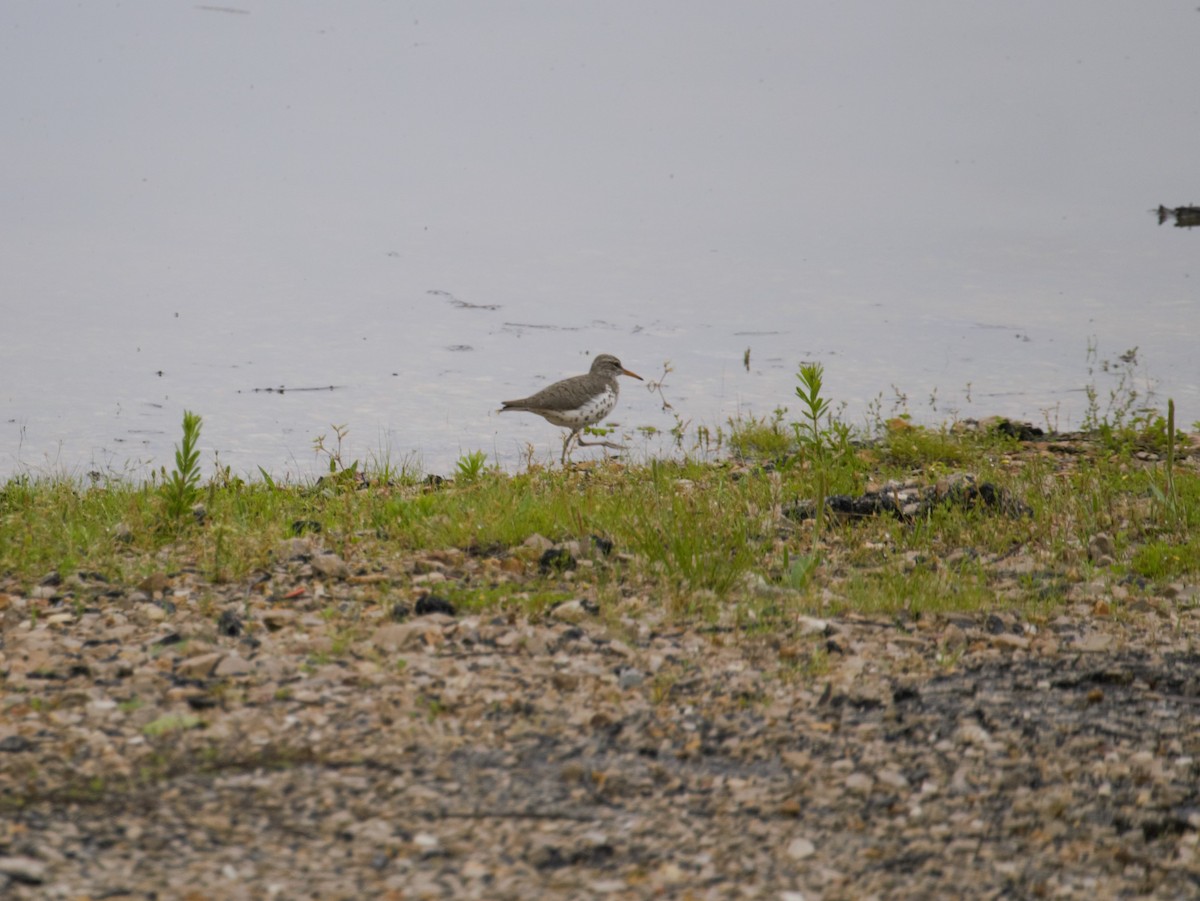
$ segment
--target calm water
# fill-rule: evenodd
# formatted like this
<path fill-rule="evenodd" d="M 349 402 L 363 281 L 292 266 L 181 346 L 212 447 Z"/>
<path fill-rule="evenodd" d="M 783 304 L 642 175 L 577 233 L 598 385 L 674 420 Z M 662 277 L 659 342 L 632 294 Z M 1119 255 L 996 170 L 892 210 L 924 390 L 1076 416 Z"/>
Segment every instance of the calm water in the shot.
<path fill-rule="evenodd" d="M 560 431 L 531 415 L 496 416 L 497 404 L 588 368 L 590 353 L 612 352 L 649 380 L 671 365 L 661 397 L 628 380 L 615 417 L 625 429 L 708 424 L 789 404 L 800 361 L 823 362 L 828 392 L 857 423 L 881 394 L 886 414 L 898 390 L 920 421 L 1003 413 L 1068 429 L 1083 419 L 1089 381 L 1106 393 L 1114 379 L 1087 367 L 1137 346 L 1137 388 L 1175 398 L 1183 424 L 1200 419 L 1200 231 L 1158 225 L 1151 209 L 1199 202 L 1200 107 L 1194 49 L 1200 26 L 1195 4 L 1152 2 L 825 4 L 632 3 L 412 4 L 273 2 L 209 6 L 146 2 L 10 4 L 0 18 L 1 137 L 0 293 L 4 338 L 0 369 L 0 478 L 16 472 L 144 472 L 170 462 L 184 408 L 204 415 L 204 468 L 217 457 L 237 472 L 303 476 L 319 468 L 312 439 L 345 425 L 347 458 L 387 455 L 445 473 L 460 454 L 478 449 L 511 467 L 531 442 L 539 459 L 557 459 Z M 635 431 L 633 446 L 657 452 Z"/>

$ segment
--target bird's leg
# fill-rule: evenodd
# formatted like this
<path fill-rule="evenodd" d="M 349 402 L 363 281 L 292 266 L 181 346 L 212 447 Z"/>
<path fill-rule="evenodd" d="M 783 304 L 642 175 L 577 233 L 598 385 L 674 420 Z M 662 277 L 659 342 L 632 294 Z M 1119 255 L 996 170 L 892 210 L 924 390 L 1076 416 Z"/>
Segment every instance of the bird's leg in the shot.
<path fill-rule="evenodd" d="M 565 468 L 569 449 L 572 439 L 575 439 L 578 435 L 578 430 L 571 430 L 564 440 L 561 462 Z"/>

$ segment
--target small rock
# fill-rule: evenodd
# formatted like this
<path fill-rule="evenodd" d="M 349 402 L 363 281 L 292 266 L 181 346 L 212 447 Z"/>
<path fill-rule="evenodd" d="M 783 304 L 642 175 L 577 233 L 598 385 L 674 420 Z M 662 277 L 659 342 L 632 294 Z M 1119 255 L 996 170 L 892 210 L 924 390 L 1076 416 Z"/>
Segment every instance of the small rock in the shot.
<path fill-rule="evenodd" d="M 274 608 L 264 612 L 261 617 L 264 624 L 270 631 L 276 631 L 290 625 L 294 624 L 296 617 L 296 611 L 284 608 Z"/>
<path fill-rule="evenodd" d="M 796 618 L 802 635 L 825 634 L 830 625 L 827 620 L 801 615 Z"/>
<path fill-rule="evenodd" d="M 876 777 L 879 782 L 895 790 L 903 790 L 909 788 L 909 783 L 906 777 L 896 769 L 884 768 L 876 773 Z"/>
<path fill-rule="evenodd" d="M 1095 653 L 1105 651 L 1111 646 L 1113 641 L 1112 636 L 1098 632 L 1092 632 L 1076 640 L 1073 645 L 1074 649 L 1082 652 Z"/>
<path fill-rule="evenodd" d="M 347 564 L 339 555 L 331 553 L 322 553 L 312 558 L 311 565 L 315 572 L 328 578 L 345 578 L 349 571 Z"/>
<path fill-rule="evenodd" d="M 991 636 L 991 642 L 994 646 L 1014 650 L 1021 650 L 1028 649 L 1030 642 L 1028 638 L 1008 633 Z"/>
<path fill-rule="evenodd" d="M 35 745 L 28 739 L 23 736 L 14 734 L 6 736 L 0 740 L 0 752 L 19 752 L 31 750 Z"/>
<path fill-rule="evenodd" d="M 551 674 L 551 684 L 560 692 L 569 692 L 573 691 L 578 687 L 580 680 L 578 675 L 571 673 L 557 671 Z M 2 749 L 3 742 L 0 742 L 0 749 Z"/>
<path fill-rule="evenodd" d="M 942 642 L 945 649 L 952 652 L 963 648 L 966 644 L 966 634 L 958 625 L 951 623 L 943 630 L 942 637 Z"/>
<path fill-rule="evenodd" d="M 275 556 L 282 561 L 306 561 L 312 558 L 314 554 L 314 546 L 310 539 L 297 537 L 285 540 L 278 545 L 275 550 Z"/>
<path fill-rule="evenodd" d="M 224 652 L 211 652 L 184 659 L 177 664 L 175 670 L 176 675 L 184 678 L 203 679 L 210 676 L 225 656 Z"/>
<path fill-rule="evenodd" d="M 1093 535 L 1089 541 L 1088 548 L 1089 559 L 1098 565 L 1109 565 L 1115 557 L 1115 547 L 1112 538 L 1106 533 L 1101 532 Z M 1102 558 L 1107 558 L 1108 564 L 1101 563 Z"/>
<path fill-rule="evenodd" d="M 369 641 L 381 651 L 403 651 L 422 650 L 441 643 L 443 637 L 441 629 L 430 624 L 428 620 L 418 620 L 410 622 L 389 623 L 379 627 Z"/>
<path fill-rule="evenodd" d="M 163 608 L 153 603 L 142 603 L 136 609 L 138 614 L 143 618 L 151 622 L 160 622 L 166 619 L 168 614 Z"/>
<path fill-rule="evenodd" d="M 428 850 L 437 847 L 439 843 L 437 837 L 428 833 L 418 833 L 414 835 L 412 840 L 414 845 L 423 850 Z"/>
<path fill-rule="evenodd" d="M 236 654 L 229 654 L 219 662 L 213 671 L 217 677 L 226 677 L 246 675 L 254 671 L 253 664 Z"/>
<path fill-rule="evenodd" d="M 632 668 L 622 668 L 618 675 L 618 685 L 621 690 L 626 690 L 638 687 L 645 682 L 645 676 L 639 669 Z"/>
<path fill-rule="evenodd" d="M 625 891 L 629 885 L 623 880 L 615 879 L 593 881 L 589 886 L 590 891 L 596 894 L 612 894 Z"/>
<path fill-rule="evenodd" d="M 535 532 L 527 538 L 522 544 L 523 547 L 531 548 L 538 551 L 544 551 L 550 549 L 553 544 L 550 540 Z"/>
<path fill-rule="evenodd" d="M 682 869 L 677 865 L 671 862 L 667 862 L 662 864 L 654 875 L 654 880 L 660 883 L 672 884 L 684 881 L 685 875 Z"/>
<path fill-rule="evenodd" d="M 787 847 L 786 852 L 789 857 L 795 860 L 802 860 L 812 856 L 816 850 L 815 845 L 808 839 L 801 837 L 792 840 Z"/>
<path fill-rule="evenodd" d="M 43 862 L 30 857 L 13 856 L 11 857 L 0 857 L 0 873 L 17 882 L 28 884 L 40 884 L 44 882 L 46 873 L 46 866 Z"/>
<path fill-rule="evenodd" d="M 874 780 L 870 775 L 860 772 L 856 772 L 847 777 L 844 784 L 847 790 L 862 794 L 868 794 L 871 790 L 874 784 Z"/>
<path fill-rule="evenodd" d="M 588 604 L 581 599 L 574 599 L 560 604 L 554 607 L 549 611 L 549 615 L 559 621 L 571 624 L 577 624 L 594 617 L 598 610 L 590 609 Z"/>

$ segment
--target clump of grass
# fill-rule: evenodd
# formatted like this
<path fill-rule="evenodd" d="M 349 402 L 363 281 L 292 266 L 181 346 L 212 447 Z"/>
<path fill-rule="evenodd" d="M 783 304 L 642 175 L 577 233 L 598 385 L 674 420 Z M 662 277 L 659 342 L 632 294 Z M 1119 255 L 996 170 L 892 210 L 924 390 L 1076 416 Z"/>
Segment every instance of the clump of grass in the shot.
<path fill-rule="evenodd" d="M 1200 540 L 1194 537 L 1181 543 L 1159 540 L 1150 541 L 1134 550 L 1129 568 L 1135 573 L 1149 579 L 1166 581 L 1184 576 L 1200 573 Z"/>
<path fill-rule="evenodd" d="M 974 455 L 962 436 L 954 435 L 944 428 L 934 430 L 912 425 L 902 419 L 888 424 L 884 447 L 887 459 L 894 464 L 914 470 L 934 464 L 949 466 L 961 466 Z"/>
<path fill-rule="evenodd" d="M 792 440 L 784 426 L 784 418 L 787 412 L 787 407 L 777 407 L 770 418 L 749 416 L 744 418 L 732 419 L 728 422 L 729 432 L 727 443 L 735 457 L 742 459 L 760 459 L 781 460 L 792 450 Z"/>

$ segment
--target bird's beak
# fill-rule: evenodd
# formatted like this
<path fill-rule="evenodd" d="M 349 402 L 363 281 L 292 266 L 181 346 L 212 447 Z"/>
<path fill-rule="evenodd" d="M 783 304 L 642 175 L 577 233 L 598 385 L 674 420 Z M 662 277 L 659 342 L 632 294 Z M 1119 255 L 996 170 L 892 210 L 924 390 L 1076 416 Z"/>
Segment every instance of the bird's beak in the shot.
<path fill-rule="evenodd" d="M 633 372 L 622 367 L 621 371 L 624 375 L 632 377 L 639 380 L 644 380 L 641 376 Z"/>

